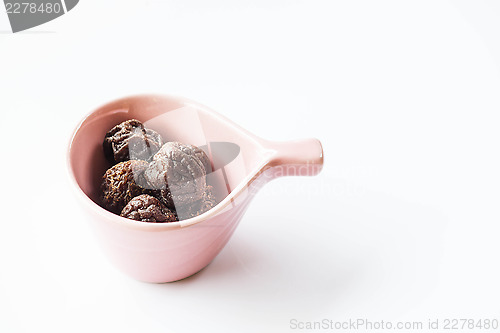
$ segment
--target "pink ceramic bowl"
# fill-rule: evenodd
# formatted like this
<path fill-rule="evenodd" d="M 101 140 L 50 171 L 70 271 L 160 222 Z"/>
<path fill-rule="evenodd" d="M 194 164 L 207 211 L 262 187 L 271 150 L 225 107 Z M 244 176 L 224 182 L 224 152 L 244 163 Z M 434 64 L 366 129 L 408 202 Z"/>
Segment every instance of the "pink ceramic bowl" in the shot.
<path fill-rule="evenodd" d="M 152 95 L 123 98 L 101 107 L 88 115 L 75 130 L 70 143 L 68 153 L 69 174 L 77 196 L 106 253 L 118 268 L 138 280 L 157 283 L 174 281 L 190 276 L 208 265 L 223 248 L 233 233 L 255 193 L 268 181 L 277 177 L 289 175 L 316 175 L 321 170 L 323 163 L 323 154 L 320 142 L 314 139 L 286 142 L 272 142 L 259 138 L 206 107 L 192 101 L 177 97 Z M 172 223 L 150 223 L 131 220 L 115 215 L 98 205 L 100 179 L 108 166 L 102 150 L 102 143 L 105 133 L 116 124 L 132 118 L 142 121 L 146 126 L 159 132 L 166 141 L 179 141 L 202 147 L 211 156 L 213 172 L 206 176 L 216 190 L 220 203 L 208 212 L 194 218 Z"/>

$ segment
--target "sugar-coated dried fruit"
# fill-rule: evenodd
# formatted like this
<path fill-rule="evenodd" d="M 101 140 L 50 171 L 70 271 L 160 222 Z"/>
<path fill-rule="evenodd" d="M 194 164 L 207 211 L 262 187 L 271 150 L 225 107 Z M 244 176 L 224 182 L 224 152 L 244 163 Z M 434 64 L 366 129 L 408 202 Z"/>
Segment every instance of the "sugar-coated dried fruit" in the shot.
<path fill-rule="evenodd" d="M 175 210 L 176 206 L 172 194 L 168 188 L 164 188 L 166 189 L 156 190 L 151 190 L 151 194 L 159 199 L 167 208 Z"/>
<path fill-rule="evenodd" d="M 103 143 L 103 148 L 106 158 L 112 163 L 116 163 L 129 160 L 150 160 L 163 144 L 163 141 L 160 135 L 152 129 L 146 129 L 142 123 L 135 119 L 131 119 L 123 122 L 117 125 L 107 132 Z"/>
<path fill-rule="evenodd" d="M 134 220 L 148 222 L 173 222 L 177 220 L 176 215 L 156 198 L 150 195 L 146 194 L 142 194 L 131 199 L 128 203 L 123 209 L 120 215 L 127 218 Z"/>
<path fill-rule="evenodd" d="M 181 150 L 186 154 L 192 156 L 196 156 L 200 160 L 204 167 L 207 175 L 212 171 L 211 162 L 205 151 L 198 147 L 193 145 L 180 143 L 181 142 L 167 142 L 161 148 L 158 153 L 154 155 L 153 159 L 157 159 L 168 158 L 168 152 L 174 149 Z"/>
<path fill-rule="evenodd" d="M 213 208 L 218 203 L 212 186 L 206 186 L 202 199 L 190 205 L 182 207 L 178 207 L 177 213 L 179 220 L 189 219 L 202 214 Z"/>
<path fill-rule="evenodd" d="M 103 194 L 102 201 L 103 207 L 117 214 L 119 214 L 128 202 L 133 198 L 137 196 L 148 192 L 147 188 L 147 184 L 144 178 L 144 172 L 148 167 L 148 162 L 141 160 L 131 160 L 129 161 L 121 162 L 108 169 L 105 173 L 102 180 L 101 189 Z"/>
<path fill-rule="evenodd" d="M 170 142 L 163 145 L 154 157 L 148 168 L 144 171 L 144 176 L 150 186 L 156 190 L 164 190 L 164 193 L 170 196 L 175 207 L 188 205 L 201 200 L 204 194 L 206 185 L 206 171 L 203 162 L 197 157 L 197 153 L 192 148 L 186 148 L 184 144 Z M 167 206 L 170 206 L 167 202 Z"/>
<path fill-rule="evenodd" d="M 203 165 L 207 174 L 211 173 L 212 172 L 212 168 L 210 160 L 205 151 L 198 147 L 191 145 L 187 145 L 191 147 L 196 157 L 197 156 L 199 158 Z"/>
<path fill-rule="evenodd" d="M 115 165 L 108 169 L 102 179 L 102 206 L 110 211 L 130 219 L 148 222 L 170 222 L 187 219 L 200 215 L 212 208 L 217 204 L 212 187 L 207 185 L 206 175 L 212 171 L 211 162 L 204 150 L 195 146 L 178 142 L 168 142 L 164 144 L 160 134 L 150 129 L 146 129 L 142 123 L 134 118 L 118 124 L 107 133 L 104 139 L 103 148 L 106 158 Z"/>

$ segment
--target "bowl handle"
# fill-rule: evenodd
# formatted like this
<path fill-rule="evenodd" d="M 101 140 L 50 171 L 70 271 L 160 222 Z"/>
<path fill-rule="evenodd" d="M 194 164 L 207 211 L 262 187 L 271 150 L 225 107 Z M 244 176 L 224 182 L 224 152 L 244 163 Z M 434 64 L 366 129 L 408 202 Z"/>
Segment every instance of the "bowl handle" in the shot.
<path fill-rule="evenodd" d="M 267 141 L 265 146 L 274 152 L 268 165 L 274 177 L 287 176 L 313 176 L 318 174 L 321 170 L 323 166 L 323 149 L 320 141 L 314 138 L 310 138 L 300 140 L 284 142 L 279 142 Z"/>

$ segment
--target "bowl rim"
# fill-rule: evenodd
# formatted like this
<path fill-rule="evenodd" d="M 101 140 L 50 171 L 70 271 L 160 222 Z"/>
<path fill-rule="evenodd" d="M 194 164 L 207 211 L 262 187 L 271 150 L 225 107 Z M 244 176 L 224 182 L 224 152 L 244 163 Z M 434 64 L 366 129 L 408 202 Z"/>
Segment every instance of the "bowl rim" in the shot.
<path fill-rule="evenodd" d="M 243 194 L 250 185 L 271 166 L 272 156 L 276 153 L 271 149 L 265 147 L 264 140 L 256 136 L 215 111 L 197 102 L 177 95 L 167 94 L 138 94 L 127 96 L 113 100 L 94 109 L 86 114 L 75 127 L 70 137 L 66 152 L 66 162 L 67 174 L 73 189 L 73 190 L 84 204 L 96 214 L 101 214 L 108 220 L 135 229 L 156 231 L 175 230 L 191 226 L 197 225 L 214 217 L 220 213 L 227 207 L 235 202 L 236 198 Z M 263 149 L 262 161 L 252 170 L 243 179 L 227 196 L 214 207 L 206 212 L 195 217 L 180 221 L 164 223 L 155 223 L 132 220 L 113 213 L 100 206 L 89 197 L 81 188 L 76 179 L 71 163 L 71 154 L 75 138 L 85 122 L 93 115 L 100 110 L 118 103 L 132 100 L 145 99 L 149 98 L 170 99 L 178 101 L 187 106 L 190 105 L 202 111 L 210 114 L 253 141 Z"/>

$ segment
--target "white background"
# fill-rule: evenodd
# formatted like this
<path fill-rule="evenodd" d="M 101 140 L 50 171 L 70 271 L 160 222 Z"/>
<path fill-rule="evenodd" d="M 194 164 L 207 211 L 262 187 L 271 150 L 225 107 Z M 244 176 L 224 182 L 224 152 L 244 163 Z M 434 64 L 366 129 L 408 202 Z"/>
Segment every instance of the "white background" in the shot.
<path fill-rule="evenodd" d="M 500 2 L 494 1 L 295 1 L 286 0 L 142 1 L 83 0 L 63 17 L 20 34 L 11 34 L 5 13 L 0 13 L 1 210 L 0 243 L 0 332 L 292 332 L 290 321 L 346 320 L 360 318 L 376 321 L 424 321 L 451 318 L 500 319 L 499 223 L 500 175 L 499 139 L 500 83 Z M 68 139 L 79 120 L 97 106 L 119 97 L 140 93 L 178 94 L 203 103 L 260 136 L 278 141 L 314 136 L 324 144 L 325 166 L 319 177 L 285 178 L 271 182 L 259 192 L 228 245 L 206 269 L 184 281 L 159 285 L 137 282 L 110 267 L 81 216 L 68 184 L 65 161 Z"/>

